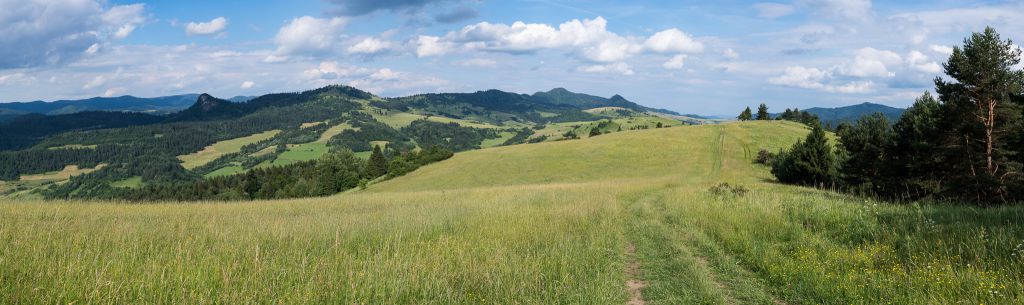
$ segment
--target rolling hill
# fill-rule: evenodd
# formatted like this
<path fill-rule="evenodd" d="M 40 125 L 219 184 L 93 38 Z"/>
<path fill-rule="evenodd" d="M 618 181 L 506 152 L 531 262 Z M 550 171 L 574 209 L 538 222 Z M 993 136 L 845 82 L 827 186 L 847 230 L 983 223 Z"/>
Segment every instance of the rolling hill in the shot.
<path fill-rule="evenodd" d="M 118 303 L 172 302 L 179 303 L 466 303 L 516 302 L 527 303 L 773 304 L 906 303 L 927 299 L 939 303 L 1019 303 L 1024 297 L 1024 264 L 1011 255 L 1024 234 L 1021 206 L 990 209 L 951 206 L 891 204 L 825 191 L 774 183 L 767 168 L 751 162 L 759 149 L 772 150 L 790 145 L 807 133 L 805 126 L 790 122 L 772 121 L 677 127 L 619 132 L 586 139 L 495 147 L 463 152 L 402 177 L 330 197 L 239 203 L 164 203 L 134 205 L 106 202 L 0 203 L 0 256 L 0 270 L 17 270 L 0 278 L 0 297 L 5 302 L 67 303 L 89 299 Z"/>
<path fill-rule="evenodd" d="M 843 122 L 852 123 L 857 121 L 861 116 L 876 113 L 881 113 L 887 117 L 891 123 L 897 121 L 906 109 L 892 107 L 883 105 L 865 102 L 860 104 L 848 106 L 832 108 L 826 108 L 816 107 L 802 110 L 815 115 L 821 120 L 823 124 L 829 124 L 832 126 L 838 126 L 838 124 Z"/>
<path fill-rule="evenodd" d="M 57 115 L 29 114 L 0 125 L 0 180 L 9 181 L 18 195 L 33 194 L 50 198 L 115 198 L 133 190 L 120 181 L 142 181 L 128 185 L 156 185 L 201 181 L 205 178 L 241 174 L 253 169 L 274 167 L 317 159 L 331 151 L 350 150 L 365 159 L 378 144 L 390 156 L 426 148 L 437 147 L 457 152 L 485 147 L 572 139 L 619 131 L 682 125 L 692 121 L 653 111 L 617 96 L 605 99 L 560 89 L 552 90 L 557 96 L 544 98 L 495 90 L 461 93 L 424 94 L 395 98 L 383 98 L 348 86 L 329 86 L 303 92 L 269 94 L 235 102 L 204 94 L 198 95 L 190 107 L 168 114 L 149 114 L 133 112 L 89 111 Z M 72 165 L 88 169 L 100 163 L 111 165 L 100 170 L 62 180 L 25 183 L 19 177 L 56 171 Z M 628 110 L 624 112 L 592 111 L 609 107 Z M 210 152 L 211 147 L 232 147 L 229 151 Z"/>

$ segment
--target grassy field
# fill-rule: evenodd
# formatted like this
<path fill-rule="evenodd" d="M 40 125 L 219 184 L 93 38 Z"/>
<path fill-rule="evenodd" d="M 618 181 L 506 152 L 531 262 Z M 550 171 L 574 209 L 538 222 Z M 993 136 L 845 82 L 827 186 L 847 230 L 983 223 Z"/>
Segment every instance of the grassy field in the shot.
<path fill-rule="evenodd" d="M 313 160 L 319 158 L 328 152 L 328 148 L 325 142 L 312 142 L 311 143 L 295 144 L 289 144 L 288 149 L 280 154 L 272 163 L 272 165 L 285 165 L 303 161 Z"/>
<path fill-rule="evenodd" d="M 81 168 L 76 165 L 67 165 L 60 171 L 56 171 L 39 174 L 23 175 L 20 177 L 20 181 L 41 181 L 39 180 L 58 181 L 67 180 L 71 177 L 88 173 L 101 169 L 107 165 L 105 164 L 100 164 L 92 168 Z"/>
<path fill-rule="evenodd" d="M 143 181 L 141 176 L 136 176 L 128 178 L 110 183 L 111 187 L 128 188 L 139 188 L 145 185 Z"/>
<path fill-rule="evenodd" d="M 192 169 L 203 165 L 224 155 L 237 152 L 241 150 L 242 146 L 268 139 L 280 133 L 280 130 L 272 130 L 252 135 L 218 142 L 206 147 L 202 150 L 186 155 L 178 156 L 178 159 L 182 161 L 182 166 L 187 169 Z"/>
<path fill-rule="evenodd" d="M 498 147 L 467 152 L 364 190 L 323 198 L 256 202 L 129 205 L 97 202 L 6 202 L 0 208 L 0 303 L 537 303 L 619 304 L 641 299 L 648 304 L 1007 304 L 1024 302 L 1024 208 L 977 209 L 953 206 L 881 203 L 829 192 L 772 183 L 768 169 L 750 162 L 758 150 L 784 148 L 808 132 L 800 125 L 784 122 L 753 122 L 717 125 L 677 127 L 615 133 L 589 139 Z M 724 181 L 748 192 L 710 191 Z"/>

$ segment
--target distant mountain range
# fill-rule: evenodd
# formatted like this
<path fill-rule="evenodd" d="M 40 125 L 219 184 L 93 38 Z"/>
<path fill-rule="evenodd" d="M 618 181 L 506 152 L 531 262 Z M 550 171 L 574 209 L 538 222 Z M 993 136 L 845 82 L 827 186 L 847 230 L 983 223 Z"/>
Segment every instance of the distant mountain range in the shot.
<path fill-rule="evenodd" d="M 877 104 L 865 102 L 860 104 L 848 106 L 832 108 L 824 108 L 818 107 L 801 110 L 816 115 L 821 120 L 823 124 L 827 124 L 834 127 L 843 122 L 852 123 L 859 119 L 861 116 L 876 113 L 881 113 L 887 117 L 892 122 L 897 121 L 906 109 Z"/>
<path fill-rule="evenodd" d="M 135 112 L 154 114 L 167 114 L 177 112 L 190 107 L 201 94 L 183 94 L 177 95 L 148 98 L 142 98 L 128 95 L 117 97 L 98 97 L 76 100 L 61 100 L 50 102 L 39 101 L 25 102 L 0 103 L 0 121 L 6 121 L 18 116 L 28 114 L 58 115 L 78 113 L 88 111 L 112 111 Z M 255 97 L 247 96 L 237 96 L 227 100 L 238 103 L 247 101 Z"/>

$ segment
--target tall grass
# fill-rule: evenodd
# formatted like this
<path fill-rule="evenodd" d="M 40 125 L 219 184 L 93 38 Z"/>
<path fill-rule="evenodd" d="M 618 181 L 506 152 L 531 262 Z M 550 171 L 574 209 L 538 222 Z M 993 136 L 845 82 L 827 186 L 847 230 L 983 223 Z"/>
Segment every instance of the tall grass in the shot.
<path fill-rule="evenodd" d="M 981 209 L 954 206 L 882 203 L 829 192 L 774 184 L 767 169 L 751 163 L 757 150 L 785 147 L 807 132 L 802 126 L 781 122 L 755 122 L 616 133 L 590 139 L 494 148 L 464 153 L 369 189 L 326 198 L 257 202 L 136 205 L 86 202 L 9 202 L 0 204 L 0 303 L 536 303 L 610 304 L 627 302 L 627 267 L 635 260 L 640 264 L 636 279 L 648 283 L 641 295 L 650 304 L 889 304 L 1024 303 L 1024 207 Z M 750 192 L 712 192 L 708 189 L 722 182 L 747 188 Z"/>
<path fill-rule="evenodd" d="M 623 242 L 622 219 L 615 201 L 601 185 L 497 188 L 463 191 L 433 191 L 399 194 L 360 194 L 322 199 L 236 204 L 189 204 L 127 205 L 92 203 L 52 204 L 0 204 L 0 303 L 69 303 L 74 301 L 94 303 L 247 303 L 272 301 L 287 303 L 497 303 L 510 300 L 527 303 L 615 303 L 625 299 L 621 246 Z"/>

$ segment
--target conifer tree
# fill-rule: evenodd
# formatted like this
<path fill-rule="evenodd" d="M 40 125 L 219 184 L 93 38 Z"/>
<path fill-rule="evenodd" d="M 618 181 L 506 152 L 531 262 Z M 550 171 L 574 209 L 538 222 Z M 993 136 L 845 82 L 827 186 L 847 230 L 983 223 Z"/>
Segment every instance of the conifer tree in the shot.
<path fill-rule="evenodd" d="M 768 107 L 764 104 L 763 103 L 759 105 L 756 119 L 759 120 L 770 120 L 770 115 L 768 111 Z"/>
<path fill-rule="evenodd" d="M 788 151 L 780 152 L 773 163 L 772 172 L 781 182 L 822 187 L 833 187 L 837 181 L 839 163 L 832 147 L 829 143 L 824 131 L 820 124 L 813 124 L 811 133 L 803 141 L 799 141 Z"/>
<path fill-rule="evenodd" d="M 375 145 L 367 164 L 366 171 L 366 176 L 369 178 L 374 178 L 382 176 L 386 174 L 388 170 L 387 165 L 387 161 L 379 145 Z"/>
<path fill-rule="evenodd" d="M 752 113 L 750 108 L 746 107 L 737 118 L 738 120 L 743 121 L 747 121 L 752 119 Z"/>

